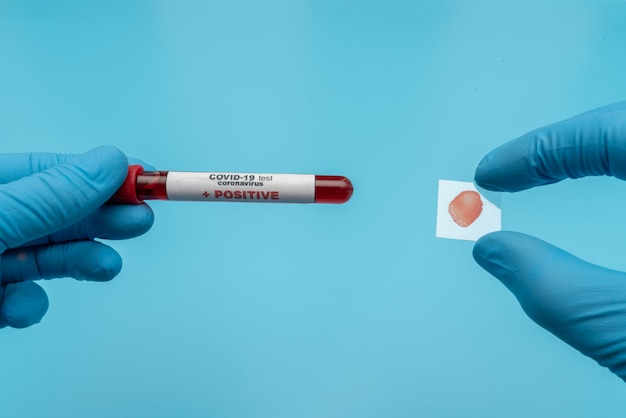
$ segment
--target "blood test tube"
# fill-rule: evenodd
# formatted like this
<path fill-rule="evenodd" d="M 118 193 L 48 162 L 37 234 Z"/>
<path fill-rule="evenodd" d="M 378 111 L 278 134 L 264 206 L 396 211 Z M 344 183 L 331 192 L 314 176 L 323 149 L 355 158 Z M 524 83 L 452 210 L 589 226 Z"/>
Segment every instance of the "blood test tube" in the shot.
<path fill-rule="evenodd" d="M 145 200 L 208 201 L 272 203 L 321 203 L 338 204 L 348 202 L 353 192 L 353 186 L 348 178 L 341 176 L 327 176 L 307 174 L 267 174 L 245 173 L 201 172 L 145 171 L 141 165 L 131 165 L 124 183 L 109 201 L 109 203 L 140 204 Z"/>

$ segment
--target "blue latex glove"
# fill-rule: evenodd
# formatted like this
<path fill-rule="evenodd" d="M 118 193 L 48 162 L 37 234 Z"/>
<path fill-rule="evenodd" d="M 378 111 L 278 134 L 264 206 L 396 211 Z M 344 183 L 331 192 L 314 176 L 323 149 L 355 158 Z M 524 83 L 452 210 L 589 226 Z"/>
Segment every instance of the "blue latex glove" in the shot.
<path fill-rule="evenodd" d="M 503 231 L 488 234 L 476 242 L 473 254 L 478 263 L 501 281 L 515 295 L 525 312 L 538 324 L 584 354 L 592 358 L 626 381 L 626 273 L 606 269 L 583 261 L 564 251 L 536 238 L 516 232 Z M 490 190 L 514 192 L 567 179 L 593 175 L 607 175 L 626 180 L 626 101 L 591 111 L 559 123 L 536 130 L 497 148 L 485 156 L 477 168 L 475 178 L 477 184 Z"/>
<path fill-rule="evenodd" d="M 128 159 L 114 147 L 104 146 L 80 155 L 36 154 L 0 154 L 0 327 L 8 326 L 22 328 L 39 322 L 48 309 L 48 296 L 33 280 L 63 277 L 71 277 L 81 280 L 104 281 L 112 279 L 121 270 L 122 260 L 116 251 L 94 239 L 125 239 L 140 235 L 151 227 L 154 217 L 148 205 L 103 205 L 122 183 L 127 173 Z"/>

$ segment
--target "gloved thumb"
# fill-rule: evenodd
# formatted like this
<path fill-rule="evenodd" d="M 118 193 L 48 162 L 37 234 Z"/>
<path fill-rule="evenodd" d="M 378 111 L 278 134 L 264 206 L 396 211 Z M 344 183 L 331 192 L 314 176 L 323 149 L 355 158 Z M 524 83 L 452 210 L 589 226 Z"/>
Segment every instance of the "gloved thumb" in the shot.
<path fill-rule="evenodd" d="M 105 202 L 120 186 L 127 174 L 127 159 L 122 152 L 112 146 L 102 146 L 86 153 L 77 155 L 56 166 L 0 186 L 0 252 L 56 231 L 78 221 L 94 211 Z"/>
<path fill-rule="evenodd" d="M 541 326 L 584 354 L 594 359 L 626 381 L 626 273 L 611 270 L 588 263 L 558 248 L 531 236 L 509 231 L 502 231 L 485 235 L 475 243 L 473 253 L 475 260 L 485 269 L 497 278 L 513 293 L 528 316 Z"/>

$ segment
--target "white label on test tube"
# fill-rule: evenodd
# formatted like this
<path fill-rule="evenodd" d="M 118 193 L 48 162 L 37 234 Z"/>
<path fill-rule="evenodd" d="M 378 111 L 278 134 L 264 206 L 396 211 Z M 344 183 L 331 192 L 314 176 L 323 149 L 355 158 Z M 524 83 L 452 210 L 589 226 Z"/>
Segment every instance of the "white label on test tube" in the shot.
<path fill-rule="evenodd" d="M 170 171 L 167 176 L 166 191 L 169 200 L 198 201 L 272 202 L 281 203 L 313 203 L 315 199 L 315 175 L 303 174 L 274 174 L 240 173 L 181 172 Z"/>

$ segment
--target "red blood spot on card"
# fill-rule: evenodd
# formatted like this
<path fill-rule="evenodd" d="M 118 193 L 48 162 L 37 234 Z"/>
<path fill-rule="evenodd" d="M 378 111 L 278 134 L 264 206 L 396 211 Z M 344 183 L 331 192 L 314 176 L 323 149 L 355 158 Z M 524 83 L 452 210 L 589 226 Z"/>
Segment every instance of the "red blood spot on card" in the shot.
<path fill-rule="evenodd" d="M 462 192 L 451 201 L 448 207 L 448 211 L 455 223 L 462 227 L 467 227 L 473 223 L 478 218 L 482 211 L 483 203 L 478 192 L 469 190 Z"/>

